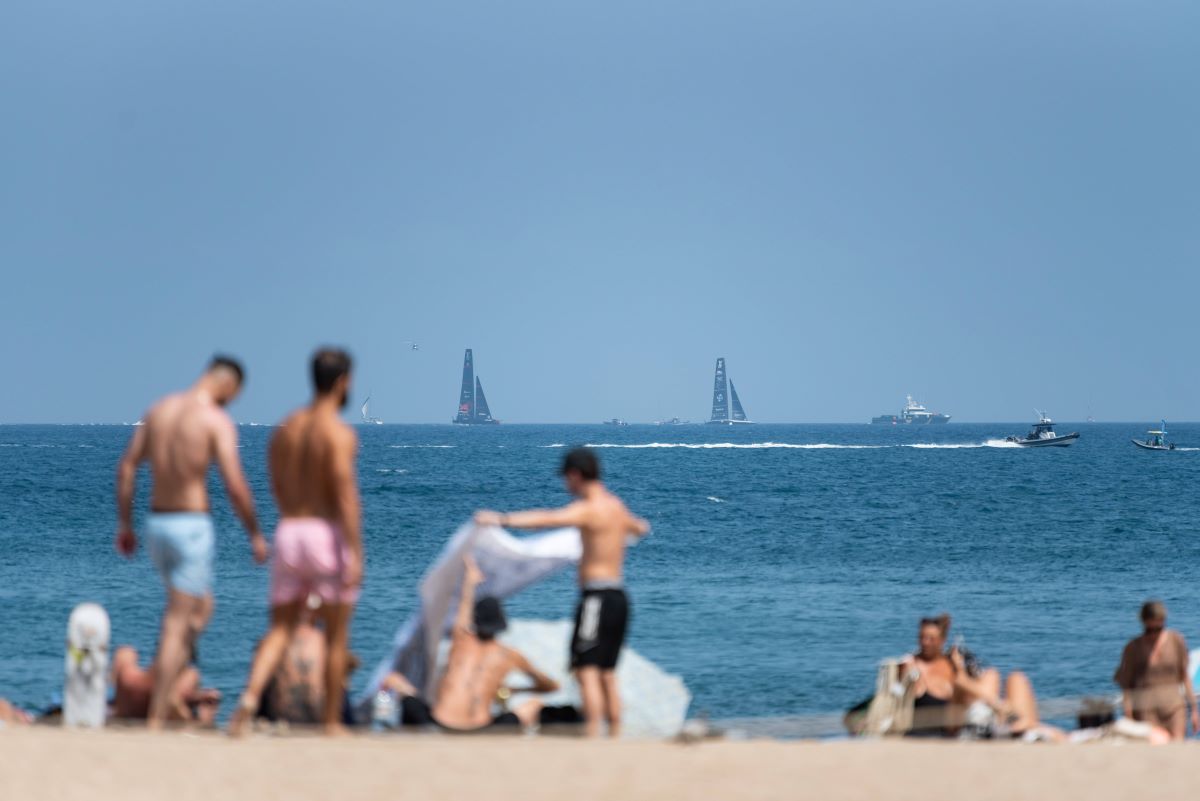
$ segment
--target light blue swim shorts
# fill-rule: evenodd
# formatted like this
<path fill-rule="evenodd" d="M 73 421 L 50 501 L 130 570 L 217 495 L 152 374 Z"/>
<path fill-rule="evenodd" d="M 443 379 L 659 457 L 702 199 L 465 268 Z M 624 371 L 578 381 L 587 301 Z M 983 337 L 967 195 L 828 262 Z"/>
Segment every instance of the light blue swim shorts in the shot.
<path fill-rule="evenodd" d="M 192 596 L 202 597 L 208 594 L 212 586 L 215 533 L 211 518 L 206 512 L 173 512 L 169 513 L 150 513 L 146 519 L 147 546 L 152 561 L 167 587 Z"/>

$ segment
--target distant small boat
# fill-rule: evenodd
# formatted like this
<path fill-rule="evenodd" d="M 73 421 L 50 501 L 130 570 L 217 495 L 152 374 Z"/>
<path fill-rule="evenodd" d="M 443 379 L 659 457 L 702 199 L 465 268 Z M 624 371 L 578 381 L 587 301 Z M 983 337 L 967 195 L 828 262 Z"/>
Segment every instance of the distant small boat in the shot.
<path fill-rule="evenodd" d="M 1025 447 L 1065 447 L 1070 445 L 1078 439 L 1080 435 L 1076 432 L 1060 435 L 1055 432 L 1053 421 L 1042 412 L 1038 412 L 1039 420 L 1032 428 L 1026 437 L 1022 438 L 1011 436 L 1007 437 L 1006 441 Z"/>
<path fill-rule="evenodd" d="M 657 421 L 654 425 L 663 426 L 671 426 L 688 425 L 689 421 L 682 420 L 678 417 L 674 417 L 665 421 Z"/>
<path fill-rule="evenodd" d="M 1160 429 L 1146 431 L 1150 438 L 1146 440 L 1131 439 L 1134 445 L 1142 449 L 1160 451 L 1171 451 L 1176 449 L 1175 444 L 1166 441 L 1167 429 L 1166 431 L 1165 419 L 1160 422 Z"/>
<path fill-rule="evenodd" d="M 626 427 L 630 424 L 622 419 L 616 418 L 611 418 L 613 419 L 603 421 L 603 425 L 608 425 L 620 427 Z"/>
<path fill-rule="evenodd" d="M 363 424 L 383 425 L 383 421 L 379 418 L 370 416 L 369 412 L 370 392 L 364 401 L 360 409 Z"/>
<path fill-rule="evenodd" d="M 724 358 L 718 358 L 716 363 L 712 404 L 712 410 L 709 424 L 724 424 L 731 425 L 752 423 L 747 417 L 732 381 L 727 375 Z"/>

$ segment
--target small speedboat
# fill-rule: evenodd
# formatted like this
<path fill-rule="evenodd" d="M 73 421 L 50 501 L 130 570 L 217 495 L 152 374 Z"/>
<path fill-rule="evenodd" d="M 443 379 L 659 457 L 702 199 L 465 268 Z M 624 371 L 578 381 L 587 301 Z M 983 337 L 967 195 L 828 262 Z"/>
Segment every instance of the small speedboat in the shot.
<path fill-rule="evenodd" d="M 620 427 L 626 427 L 629 425 L 628 422 L 618 418 L 612 418 L 612 419 L 603 421 L 603 425 L 608 425 Z"/>
<path fill-rule="evenodd" d="M 1080 437 L 1078 432 L 1060 435 L 1055 432 L 1053 421 L 1042 412 L 1038 412 L 1040 421 L 1036 422 L 1026 437 L 1008 436 L 1006 441 L 1025 447 L 1065 447 L 1070 445 Z"/>
<path fill-rule="evenodd" d="M 1165 438 L 1167 433 L 1164 419 L 1160 424 L 1160 430 L 1148 430 L 1149 439 L 1145 440 L 1132 439 L 1132 443 L 1138 447 L 1146 450 L 1165 451 L 1175 450 L 1175 444 L 1167 442 Z"/>

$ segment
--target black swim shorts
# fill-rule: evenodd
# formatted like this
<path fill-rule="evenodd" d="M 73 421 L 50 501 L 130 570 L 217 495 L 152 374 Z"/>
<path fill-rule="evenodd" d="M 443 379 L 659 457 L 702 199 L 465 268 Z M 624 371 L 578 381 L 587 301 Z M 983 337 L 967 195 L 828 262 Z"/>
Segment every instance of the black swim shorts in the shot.
<path fill-rule="evenodd" d="M 593 666 L 605 670 L 613 670 L 616 666 L 626 633 L 629 615 L 629 601 L 624 589 L 617 587 L 591 588 L 584 587 L 576 612 L 574 632 L 571 647 L 571 669 Z"/>

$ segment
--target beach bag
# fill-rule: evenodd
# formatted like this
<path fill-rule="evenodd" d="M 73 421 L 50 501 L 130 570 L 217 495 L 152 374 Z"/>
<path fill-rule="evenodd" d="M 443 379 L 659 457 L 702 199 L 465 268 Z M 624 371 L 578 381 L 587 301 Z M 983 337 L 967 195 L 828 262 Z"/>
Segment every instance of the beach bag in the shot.
<path fill-rule="evenodd" d="M 905 734 L 912 728 L 914 709 L 914 695 L 913 684 L 901 675 L 901 662 L 895 659 L 888 659 L 881 662 L 877 672 L 875 693 L 866 709 L 866 713 L 858 733 L 865 736 L 881 736 L 885 735 L 900 736 Z"/>
<path fill-rule="evenodd" d="M 65 679 L 63 695 L 63 722 L 65 726 L 102 727 L 105 723 L 107 708 L 107 677 L 110 624 L 109 617 L 102 607 L 94 603 L 82 603 L 71 612 L 68 625 L 65 661 Z"/>

